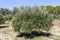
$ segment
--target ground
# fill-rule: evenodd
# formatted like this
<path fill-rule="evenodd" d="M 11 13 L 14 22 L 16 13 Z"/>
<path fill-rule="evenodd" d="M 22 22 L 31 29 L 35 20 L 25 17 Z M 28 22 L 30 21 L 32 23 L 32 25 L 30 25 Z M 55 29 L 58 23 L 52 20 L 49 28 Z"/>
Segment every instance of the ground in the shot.
<path fill-rule="evenodd" d="M 12 28 L 11 23 L 12 22 L 8 23 L 10 22 L 6 22 L 5 24 L 1 24 L 0 26 L 10 26 L 5 28 L 0 28 L 0 40 L 14 40 L 15 36 L 15 34 Z"/>
<path fill-rule="evenodd" d="M 60 40 L 60 20 L 54 20 L 56 21 L 52 22 L 54 25 L 50 30 L 49 32 L 53 34 L 53 35 L 49 37 L 45 37 L 41 36 L 39 37 L 35 37 L 32 39 L 25 39 L 24 37 L 20 38 L 16 37 L 17 33 L 15 32 L 14 31 L 11 25 L 11 21 L 6 21 L 5 24 L 1 24 L 0 26 L 8 26 L 10 27 L 0 28 L 0 40 Z"/>

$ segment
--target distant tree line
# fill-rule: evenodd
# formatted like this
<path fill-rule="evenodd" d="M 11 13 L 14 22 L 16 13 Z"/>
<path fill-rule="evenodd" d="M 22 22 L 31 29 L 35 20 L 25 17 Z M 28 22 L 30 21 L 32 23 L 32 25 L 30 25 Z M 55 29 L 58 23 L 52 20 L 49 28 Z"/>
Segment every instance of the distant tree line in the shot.
<path fill-rule="evenodd" d="M 48 12 L 49 13 L 58 15 L 59 13 L 60 15 L 60 6 L 39 6 L 41 7 L 46 7 L 46 8 Z M 19 8 L 18 7 L 14 7 L 13 10 L 10 10 L 6 8 L 0 8 L 0 13 L 4 15 L 10 14 L 14 15 L 17 11 Z M 23 7 L 24 6 L 20 7 L 23 8 Z M 43 9 L 44 8 L 42 8 L 42 9 Z"/>

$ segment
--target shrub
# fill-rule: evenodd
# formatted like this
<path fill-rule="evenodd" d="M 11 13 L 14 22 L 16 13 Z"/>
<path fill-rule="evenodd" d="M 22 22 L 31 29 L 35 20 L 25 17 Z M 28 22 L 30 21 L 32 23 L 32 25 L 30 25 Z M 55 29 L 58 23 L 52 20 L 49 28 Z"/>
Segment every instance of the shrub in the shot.
<path fill-rule="evenodd" d="M 1 13 L 0 16 L 0 24 L 4 23 L 5 21 L 5 19 L 3 15 Z"/>
<path fill-rule="evenodd" d="M 7 14 L 5 17 L 6 22 L 8 20 L 12 20 L 12 15 L 11 14 Z"/>
<path fill-rule="evenodd" d="M 21 32 L 20 31 L 29 33 L 35 29 L 36 30 L 42 30 L 40 29 L 48 31 L 52 26 L 52 23 L 51 23 L 53 19 L 53 15 L 49 14 L 42 10 L 45 10 L 40 8 L 41 7 L 35 7 L 29 8 L 31 7 L 25 7 L 24 9 L 24 6 L 21 10 L 20 8 L 18 12 L 17 12 L 12 24 L 15 31 Z"/>

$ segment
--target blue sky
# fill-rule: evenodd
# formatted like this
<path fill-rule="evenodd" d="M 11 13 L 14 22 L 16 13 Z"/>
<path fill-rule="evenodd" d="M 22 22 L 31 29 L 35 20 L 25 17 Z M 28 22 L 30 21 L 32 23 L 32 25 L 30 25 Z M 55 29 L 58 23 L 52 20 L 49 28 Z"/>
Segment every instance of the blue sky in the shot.
<path fill-rule="evenodd" d="M 60 5 L 60 0 L 0 0 L 0 8 L 4 8 L 13 9 L 13 7 L 14 7 L 27 6 L 25 5 L 30 6 L 38 5 L 39 6 L 46 5 L 44 6 L 48 5 L 57 6 L 55 5 Z"/>

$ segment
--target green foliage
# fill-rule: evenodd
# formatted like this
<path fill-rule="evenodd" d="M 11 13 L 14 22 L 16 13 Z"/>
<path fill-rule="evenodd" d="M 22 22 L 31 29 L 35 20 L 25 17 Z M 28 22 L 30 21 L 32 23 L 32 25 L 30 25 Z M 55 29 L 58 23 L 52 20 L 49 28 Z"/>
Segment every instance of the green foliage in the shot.
<path fill-rule="evenodd" d="M 46 6 L 46 8 L 48 12 L 49 13 L 53 14 L 58 15 L 60 14 L 60 6 L 52 7 L 54 6 Z"/>
<path fill-rule="evenodd" d="M 13 9 L 13 15 L 15 15 L 18 10 L 17 6 L 16 8 L 15 6 Z"/>
<path fill-rule="evenodd" d="M 6 8 L 0 8 L 0 12 L 2 15 L 13 14 L 10 12 L 12 11 Z"/>
<path fill-rule="evenodd" d="M 0 24 L 4 23 L 5 21 L 5 19 L 3 15 L 1 13 L 0 16 Z"/>
<path fill-rule="evenodd" d="M 12 23 L 14 30 L 20 32 L 21 31 L 30 33 L 28 32 L 30 32 L 34 30 L 34 29 L 37 30 L 42 30 L 40 29 L 48 31 L 51 27 L 52 25 L 52 23 L 51 23 L 53 19 L 53 15 L 46 13 L 46 10 L 45 12 L 43 7 L 43 9 L 40 7 L 36 6 L 34 7 L 30 8 L 32 7 L 24 7 L 20 8 L 18 12 L 17 12 L 15 17 Z"/>
<path fill-rule="evenodd" d="M 7 14 L 5 17 L 6 22 L 8 20 L 12 20 L 12 15 L 11 14 Z"/>

